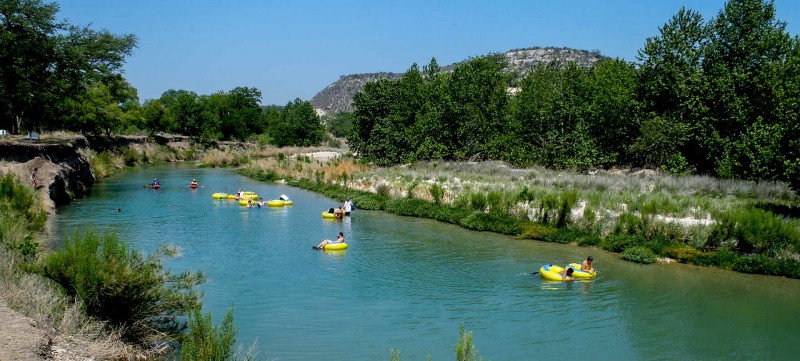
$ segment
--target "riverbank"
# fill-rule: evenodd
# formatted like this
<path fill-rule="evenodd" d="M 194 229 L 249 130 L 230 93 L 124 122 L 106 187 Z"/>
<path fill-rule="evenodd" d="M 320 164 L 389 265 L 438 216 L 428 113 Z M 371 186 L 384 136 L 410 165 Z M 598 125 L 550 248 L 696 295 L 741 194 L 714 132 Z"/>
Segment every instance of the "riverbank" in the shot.
<path fill-rule="evenodd" d="M 47 234 L 47 214 L 55 214 L 57 208 L 83 196 L 97 180 L 110 176 L 126 168 L 168 162 L 195 160 L 202 166 L 219 167 L 235 167 L 249 162 L 251 157 L 273 157 L 277 155 L 308 153 L 309 157 L 328 160 L 339 152 L 325 152 L 313 154 L 318 148 L 265 149 L 249 143 L 221 142 L 208 149 L 197 146 L 183 136 L 163 136 L 85 137 L 80 135 L 56 132 L 42 134 L 41 138 L 35 140 L 17 136 L 0 137 L 0 175 L 9 174 L 30 191 L 31 208 L 44 212 L 32 226 L 28 220 L 8 219 L 9 213 L 4 212 L 0 239 L 9 249 L 0 247 L 0 258 L 3 262 L 0 268 L 0 309 L 3 318 L 0 324 L 20 326 L 0 328 L 0 346 L 0 359 L 23 359 L 60 360 L 105 359 L 148 354 L 121 342 L 118 335 L 105 333 L 103 323 L 86 318 L 79 305 L 66 298 L 45 279 L 27 271 L 11 249 L 24 249 L 36 258 L 51 252 L 41 245 Z M 31 176 L 35 172 L 36 185 Z"/>
<path fill-rule="evenodd" d="M 796 193 L 783 183 L 746 182 L 698 176 L 677 177 L 650 170 L 634 171 L 615 170 L 580 173 L 539 168 L 515 169 L 498 162 L 469 163 L 425 162 L 387 168 L 371 167 L 342 158 L 327 162 L 313 162 L 306 159 L 263 159 L 248 163 L 240 172 L 246 176 L 267 181 L 285 180 L 289 184 L 315 191 L 340 200 L 353 198 L 359 208 L 386 210 L 397 214 L 435 219 L 476 230 L 489 231 L 537 240 L 600 248 L 619 253 L 622 258 L 638 263 L 677 262 L 722 268 L 741 272 L 800 278 L 800 226 Z"/>

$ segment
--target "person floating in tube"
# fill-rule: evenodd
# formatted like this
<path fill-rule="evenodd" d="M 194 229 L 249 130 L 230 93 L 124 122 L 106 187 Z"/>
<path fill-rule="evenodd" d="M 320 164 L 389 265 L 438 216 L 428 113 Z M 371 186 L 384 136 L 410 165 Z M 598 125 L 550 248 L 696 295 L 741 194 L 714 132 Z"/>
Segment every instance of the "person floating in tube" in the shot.
<path fill-rule="evenodd" d="M 334 241 L 328 239 L 324 240 L 318 245 L 312 248 L 317 249 L 322 249 L 328 244 L 334 244 L 343 243 L 344 239 L 343 232 L 339 232 L 337 237 L 336 240 L 332 240 Z"/>

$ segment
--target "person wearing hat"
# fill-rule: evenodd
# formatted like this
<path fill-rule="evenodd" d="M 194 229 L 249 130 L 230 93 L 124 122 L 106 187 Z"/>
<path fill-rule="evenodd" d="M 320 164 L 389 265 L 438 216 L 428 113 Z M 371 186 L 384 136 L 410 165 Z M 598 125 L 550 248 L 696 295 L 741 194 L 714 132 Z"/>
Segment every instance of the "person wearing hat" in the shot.
<path fill-rule="evenodd" d="M 581 269 L 581 271 L 590 272 L 594 270 L 592 267 L 593 258 L 592 256 L 588 256 L 586 260 L 582 262 Z"/>

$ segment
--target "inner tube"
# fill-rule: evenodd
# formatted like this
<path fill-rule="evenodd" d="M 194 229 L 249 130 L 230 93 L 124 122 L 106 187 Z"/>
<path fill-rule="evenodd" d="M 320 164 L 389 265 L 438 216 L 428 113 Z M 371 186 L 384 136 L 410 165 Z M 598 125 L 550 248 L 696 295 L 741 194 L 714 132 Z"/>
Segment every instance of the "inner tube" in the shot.
<path fill-rule="evenodd" d="M 257 193 L 253 191 L 246 191 L 244 192 L 243 192 L 245 196 L 250 195 L 254 195 Z"/>
<path fill-rule="evenodd" d="M 254 206 L 258 203 L 251 200 L 246 199 L 242 199 L 238 201 L 239 204 L 243 206 L 247 206 L 248 204 L 248 203 Z"/>
<path fill-rule="evenodd" d="M 215 193 L 213 194 L 212 195 L 212 199 L 227 199 L 227 196 L 229 196 L 225 193 Z"/>
<path fill-rule="evenodd" d="M 573 268 L 574 272 L 573 273 L 573 277 L 577 278 L 581 278 L 585 279 L 592 278 L 596 276 L 596 270 L 588 271 L 583 271 L 581 270 L 582 266 L 580 263 L 570 263 L 567 268 Z"/>
<path fill-rule="evenodd" d="M 553 264 L 547 264 L 549 265 L 544 265 L 540 268 L 539 272 L 542 278 L 547 280 L 558 281 L 562 281 L 562 277 L 560 273 L 565 269 L 561 267 Z"/>
<path fill-rule="evenodd" d="M 236 200 L 236 195 L 232 194 L 228 194 L 226 198 L 226 199 L 231 200 Z"/>
<path fill-rule="evenodd" d="M 285 205 L 285 202 L 281 200 L 270 200 L 266 202 L 268 206 L 276 207 L 280 207 Z"/>
<path fill-rule="evenodd" d="M 323 248 L 325 250 L 344 250 L 348 248 L 348 247 L 347 243 L 341 242 L 343 243 L 330 243 L 326 244 Z"/>
<path fill-rule="evenodd" d="M 337 216 L 333 213 L 326 212 L 322 212 L 322 218 L 331 219 L 335 219 L 336 217 Z"/>
<path fill-rule="evenodd" d="M 285 200 L 287 201 L 283 201 L 283 205 L 285 206 L 289 205 L 293 205 L 293 201 L 289 200 Z"/>

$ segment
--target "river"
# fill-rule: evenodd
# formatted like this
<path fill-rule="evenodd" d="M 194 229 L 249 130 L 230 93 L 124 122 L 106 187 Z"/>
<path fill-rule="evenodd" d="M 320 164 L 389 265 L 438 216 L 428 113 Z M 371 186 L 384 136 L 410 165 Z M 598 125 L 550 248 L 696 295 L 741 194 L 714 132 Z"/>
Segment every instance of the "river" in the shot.
<path fill-rule="evenodd" d="M 800 352 L 800 280 L 753 275 L 678 264 L 639 265 L 621 260 L 618 255 L 596 249 L 516 239 L 492 233 L 470 231 L 436 221 L 398 216 L 378 211 L 357 210 L 342 222 L 322 219 L 321 212 L 338 204 L 335 200 L 297 188 L 254 181 L 224 169 L 195 168 L 174 164 L 130 170 L 96 184 L 88 196 L 60 209 L 53 219 L 53 243 L 60 248 L 65 237 L 88 228 L 112 229 L 142 252 L 151 252 L 163 243 L 180 246 L 182 256 L 167 263 L 175 271 L 187 269 L 204 272 L 209 280 L 202 286 L 204 311 L 211 311 L 217 323 L 229 307 L 234 308 L 239 343 L 245 346 L 257 341 L 258 351 L 278 360 L 389 360 L 390 349 L 399 350 L 403 360 L 450 360 L 461 323 L 473 333 L 474 344 L 486 360 L 520 360 L 577 358 L 595 360 L 642 359 L 770 359 L 795 359 Z M 549 283 L 532 274 L 543 264 L 579 262 L 591 254 L 600 275 L 591 282 Z M 232 201 L 212 201 L 212 192 L 232 193 L 240 188 L 256 192 L 267 200 L 286 194 L 295 202 L 292 207 L 247 209 Z M 323 239 L 333 237 L 342 230 L 350 247 L 346 252 L 315 251 L 310 247 Z M 159 191 L 143 187 L 157 176 L 163 185 Z M 197 191 L 187 188 L 193 177 L 202 185 Z"/>

